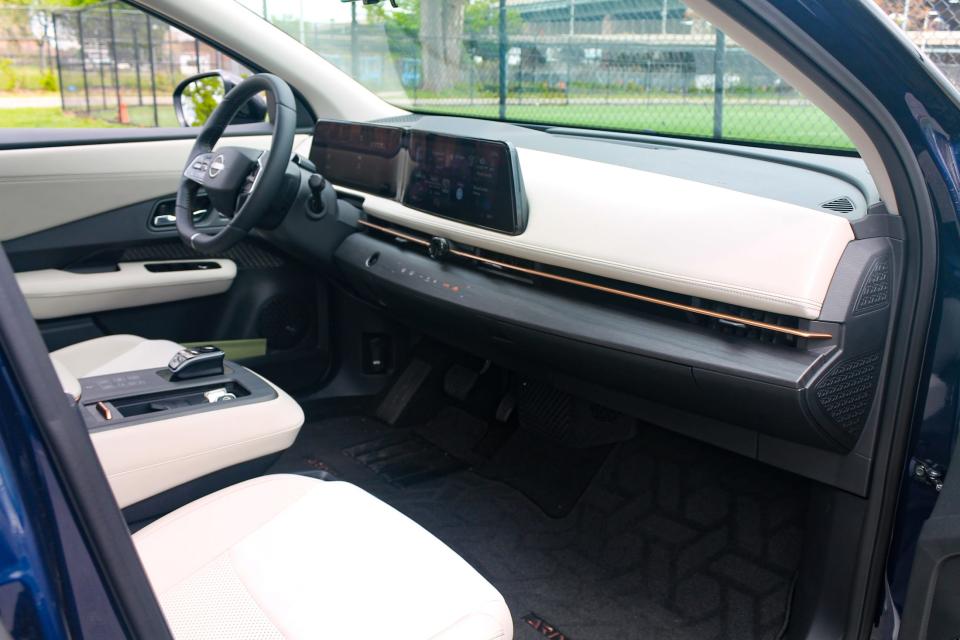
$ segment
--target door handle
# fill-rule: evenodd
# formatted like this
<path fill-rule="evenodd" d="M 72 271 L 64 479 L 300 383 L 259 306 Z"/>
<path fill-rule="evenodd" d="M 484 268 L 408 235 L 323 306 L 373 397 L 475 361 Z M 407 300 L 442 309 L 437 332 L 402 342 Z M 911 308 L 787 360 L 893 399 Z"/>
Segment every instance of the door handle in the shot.
<path fill-rule="evenodd" d="M 174 227 L 176 224 L 176 217 L 174 214 L 164 213 L 158 213 L 153 216 L 151 220 L 151 227 L 160 229 Z M 207 213 L 208 209 L 199 209 L 193 212 L 193 219 L 195 223 L 202 219 Z"/>

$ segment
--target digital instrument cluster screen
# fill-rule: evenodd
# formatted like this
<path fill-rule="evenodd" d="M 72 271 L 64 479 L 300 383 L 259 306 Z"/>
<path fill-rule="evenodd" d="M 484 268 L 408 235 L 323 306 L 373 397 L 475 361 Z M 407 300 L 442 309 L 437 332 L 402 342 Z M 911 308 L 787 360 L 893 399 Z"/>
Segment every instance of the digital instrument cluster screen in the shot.
<path fill-rule="evenodd" d="M 517 199 L 512 152 L 507 143 L 472 139 L 411 130 L 407 144 L 408 156 L 407 180 L 402 202 L 411 207 L 468 224 L 509 233 L 518 232 Z"/>
<path fill-rule="evenodd" d="M 310 156 L 319 173 L 335 184 L 360 190 L 383 197 L 395 198 L 398 194 L 404 132 L 401 128 L 338 122 L 318 122 L 315 129 Z"/>

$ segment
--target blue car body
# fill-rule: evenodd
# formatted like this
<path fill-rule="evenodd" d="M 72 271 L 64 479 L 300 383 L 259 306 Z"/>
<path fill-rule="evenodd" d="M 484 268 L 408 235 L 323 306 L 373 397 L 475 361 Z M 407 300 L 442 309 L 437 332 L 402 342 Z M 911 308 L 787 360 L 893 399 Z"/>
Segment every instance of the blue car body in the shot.
<path fill-rule="evenodd" d="M 903 607 L 919 532 L 936 503 L 937 491 L 928 484 L 910 481 L 914 468 L 910 460 L 926 460 L 946 472 L 956 443 L 960 379 L 955 308 L 960 309 L 960 172 L 957 162 L 957 145 L 949 132 L 960 132 L 960 108 L 955 91 L 937 79 L 931 65 L 866 3 L 834 0 L 771 0 L 773 4 L 809 41 L 829 54 L 845 73 L 856 79 L 882 109 L 890 114 L 924 173 L 935 218 L 937 242 L 934 290 L 929 326 L 916 329 L 926 336 L 922 348 L 911 356 L 924 360 L 919 385 L 906 391 L 916 394 L 908 448 L 898 467 L 903 480 L 885 575 L 895 604 Z M 52 464 L 46 444 L 6 355 L 0 353 L 0 520 L 0 618 L 15 638 L 124 637 L 116 605 L 96 568 L 95 555 L 81 534 L 84 527 L 66 501 L 60 473 Z M 729 0 L 724 9 L 747 15 L 753 10 L 749 0 Z M 905 211 L 905 225 L 924 223 L 909 220 Z"/>

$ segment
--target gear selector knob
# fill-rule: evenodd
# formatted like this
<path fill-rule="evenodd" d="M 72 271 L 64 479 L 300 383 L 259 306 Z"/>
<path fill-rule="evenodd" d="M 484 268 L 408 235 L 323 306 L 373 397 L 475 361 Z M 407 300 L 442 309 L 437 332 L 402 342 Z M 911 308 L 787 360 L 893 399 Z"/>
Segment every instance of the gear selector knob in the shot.
<path fill-rule="evenodd" d="M 223 351 L 214 345 L 207 345 L 193 348 L 186 348 L 175 354 L 168 364 L 172 381 L 223 375 L 224 371 L 223 363 L 225 355 Z"/>

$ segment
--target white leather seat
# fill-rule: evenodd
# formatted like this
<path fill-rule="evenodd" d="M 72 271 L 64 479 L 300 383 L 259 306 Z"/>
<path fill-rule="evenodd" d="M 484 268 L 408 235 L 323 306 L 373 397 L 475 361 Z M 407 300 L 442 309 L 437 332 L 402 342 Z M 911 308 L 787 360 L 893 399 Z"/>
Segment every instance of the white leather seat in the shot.
<path fill-rule="evenodd" d="M 135 534 L 133 539 L 175 638 L 179 639 L 299 639 L 488 640 L 513 638 L 512 618 L 502 596 L 459 556 L 410 519 L 353 485 L 293 475 L 272 475 L 245 482 L 207 496 L 164 517 Z"/>

